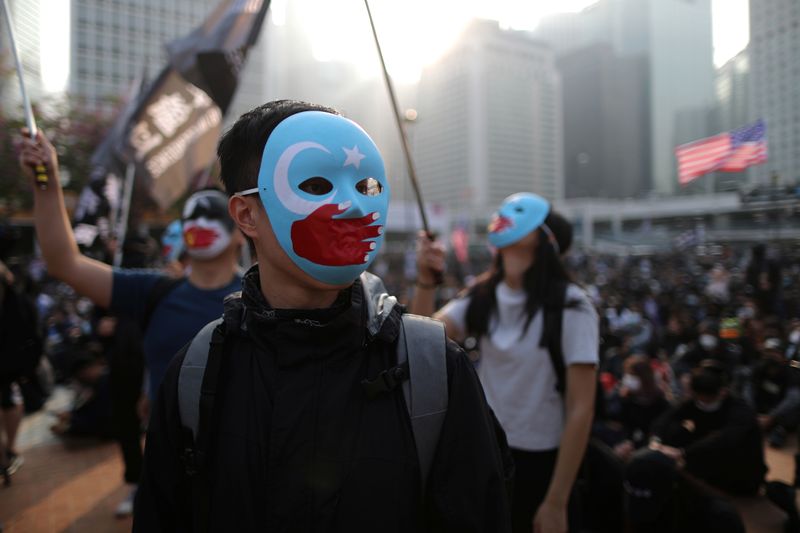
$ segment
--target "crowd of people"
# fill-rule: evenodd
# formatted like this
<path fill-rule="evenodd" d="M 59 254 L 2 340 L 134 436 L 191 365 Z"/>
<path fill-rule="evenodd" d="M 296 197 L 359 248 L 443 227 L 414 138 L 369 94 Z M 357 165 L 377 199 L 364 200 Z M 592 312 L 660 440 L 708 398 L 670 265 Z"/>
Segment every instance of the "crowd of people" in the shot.
<path fill-rule="evenodd" d="M 793 486 L 768 481 L 763 446 L 786 447 L 800 423 L 800 267 L 790 251 L 762 245 L 679 251 L 648 256 L 605 256 L 572 249 L 572 226 L 545 199 L 526 192 L 509 197 L 492 217 L 487 239 L 496 252 L 485 272 L 461 286 L 446 286 L 446 250 L 426 235 L 418 237 L 413 289 L 398 303 L 367 270 L 381 246 L 388 188 L 379 152 L 363 130 L 326 107 L 280 100 L 246 113 L 222 139 L 218 151 L 226 191 L 201 190 L 186 200 L 181 219 L 164 233 L 163 254 L 142 265 L 158 270 L 115 269 L 82 253 L 75 243 L 58 186 L 34 192 L 36 231 L 43 258 L 22 262 L 3 255 L 3 317 L 13 314 L 32 324 L 29 343 L 3 329 L 2 345 L 27 346 L 47 357 L 12 368 L 2 359 L 3 471 L 9 476 L 21 463 L 14 436 L 22 410 L 40 409 L 53 380 L 75 387 L 73 406 L 56 417 L 52 430 L 60 435 L 114 438 L 119 442 L 131 495 L 117 509 L 121 516 L 136 511 L 135 531 L 257 530 L 268 525 L 298 530 L 473 531 L 745 531 L 728 497 L 765 494 L 787 514 L 787 531 L 800 531 Z M 416 350 L 440 354 L 446 400 L 439 410 L 415 416 L 413 390 L 437 387 L 416 372 Z M 44 162 L 58 184 L 58 165 L 54 147 L 42 136 L 23 141 L 22 170 Z M 437 348 L 437 329 L 408 329 L 401 302 L 413 313 L 441 320 L 451 341 Z M 238 262 L 245 245 L 260 259 L 244 274 Z M 398 354 L 403 344 L 410 346 L 404 363 Z M 425 426 L 414 419 L 440 420 Z M 144 454 L 140 437 L 148 429 Z"/>

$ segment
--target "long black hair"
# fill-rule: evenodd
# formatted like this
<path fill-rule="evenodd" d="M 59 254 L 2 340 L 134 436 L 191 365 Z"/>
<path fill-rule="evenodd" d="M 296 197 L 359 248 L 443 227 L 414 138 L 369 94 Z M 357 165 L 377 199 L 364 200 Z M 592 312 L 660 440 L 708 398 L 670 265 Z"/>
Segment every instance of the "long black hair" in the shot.
<path fill-rule="evenodd" d="M 558 213 L 551 211 L 543 222 L 551 231 L 556 241 L 557 246 L 552 243 L 548 234 L 543 231 L 541 227 L 537 229 L 539 237 L 535 252 L 535 258 L 532 264 L 523 275 L 523 288 L 527 294 L 526 305 L 526 320 L 523 330 L 523 335 L 540 308 L 560 298 L 558 292 L 565 290 L 565 286 L 573 281 L 560 256 L 567 251 L 572 242 L 572 228 L 568 220 Z M 477 281 L 467 292 L 470 302 L 467 309 L 466 317 L 467 335 L 478 339 L 488 333 L 490 318 L 497 308 L 496 288 L 505 276 L 502 254 L 497 253 L 490 268 L 478 277 Z"/>

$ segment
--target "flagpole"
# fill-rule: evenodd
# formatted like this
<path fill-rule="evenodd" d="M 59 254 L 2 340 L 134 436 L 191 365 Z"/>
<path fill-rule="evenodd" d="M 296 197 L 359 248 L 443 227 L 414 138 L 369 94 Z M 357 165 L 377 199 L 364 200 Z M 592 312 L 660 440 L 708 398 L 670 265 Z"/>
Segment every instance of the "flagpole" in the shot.
<path fill-rule="evenodd" d="M 386 66 L 380 43 L 374 22 L 368 0 L 364 0 L 381 66 L 386 87 L 391 101 L 391 105 L 401 139 L 403 151 L 405 156 L 409 177 L 412 184 L 421 218 L 423 228 L 426 234 L 432 235 L 428 222 L 427 215 L 425 209 L 413 159 L 411 155 L 409 144 L 401 116 L 397 97 Z"/>
<path fill-rule="evenodd" d="M 120 267 L 122 262 L 123 254 L 123 249 L 128 227 L 129 218 L 135 174 L 135 166 L 133 162 L 128 162 L 126 169 L 123 199 L 121 208 L 120 219 L 118 223 L 117 242 L 113 263 L 114 267 Z"/>
<path fill-rule="evenodd" d="M 31 139 L 36 139 L 37 128 L 31 105 L 24 82 L 22 65 L 17 50 L 13 26 L 11 19 L 11 14 L 7 4 L 6 0 L 2 0 L 2 8 L 9 38 L 12 52 L 18 77 L 24 112 L 26 123 Z M 47 168 L 43 165 L 36 165 L 34 168 L 36 185 L 43 190 L 47 188 L 49 179 L 47 175 Z"/>

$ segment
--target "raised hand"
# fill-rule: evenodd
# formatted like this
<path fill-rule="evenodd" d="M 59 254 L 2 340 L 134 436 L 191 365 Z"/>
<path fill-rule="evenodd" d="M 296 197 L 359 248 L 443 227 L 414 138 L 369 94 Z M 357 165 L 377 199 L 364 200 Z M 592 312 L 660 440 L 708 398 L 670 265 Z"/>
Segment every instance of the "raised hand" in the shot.
<path fill-rule="evenodd" d="M 418 282 L 430 285 L 435 284 L 444 271 L 445 267 L 445 248 L 443 242 L 432 240 L 423 230 L 418 233 L 416 252 L 417 251 Z"/>
<path fill-rule="evenodd" d="M 22 170 L 26 176 L 32 180 L 36 178 L 35 168 L 42 167 L 46 168 L 47 176 L 51 182 L 56 178 L 56 174 L 58 167 L 57 155 L 54 147 L 42 133 L 38 130 L 35 138 L 31 138 L 28 128 L 22 128 L 20 132 L 22 136 L 18 145 L 20 150 L 19 157 L 19 163 Z"/>

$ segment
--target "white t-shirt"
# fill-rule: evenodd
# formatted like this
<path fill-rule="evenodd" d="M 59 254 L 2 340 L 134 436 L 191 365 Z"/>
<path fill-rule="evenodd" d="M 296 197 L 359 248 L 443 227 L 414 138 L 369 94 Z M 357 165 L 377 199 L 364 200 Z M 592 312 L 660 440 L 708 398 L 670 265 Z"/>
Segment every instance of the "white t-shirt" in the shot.
<path fill-rule="evenodd" d="M 557 378 L 547 350 L 539 347 L 542 332 L 543 312 L 537 312 L 523 336 L 522 331 L 526 321 L 526 293 L 522 290 L 513 290 L 502 281 L 496 289 L 497 310 L 490 319 L 489 334 L 482 337 L 480 344 L 481 359 L 477 369 L 488 401 L 506 432 L 510 447 L 526 451 L 542 451 L 556 449 L 559 444 L 564 425 L 564 403 L 556 387 Z M 562 349 L 566 366 L 582 363 L 597 365 L 599 347 L 598 316 L 585 292 L 575 285 L 568 286 L 566 301 L 579 301 L 580 305 L 563 310 Z M 451 301 L 440 311 L 462 331 L 466 332 L 466 313 L 469 302 L 469 296 Z"/>

